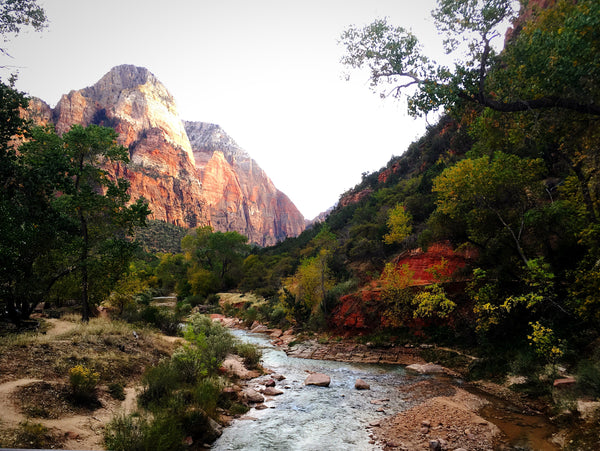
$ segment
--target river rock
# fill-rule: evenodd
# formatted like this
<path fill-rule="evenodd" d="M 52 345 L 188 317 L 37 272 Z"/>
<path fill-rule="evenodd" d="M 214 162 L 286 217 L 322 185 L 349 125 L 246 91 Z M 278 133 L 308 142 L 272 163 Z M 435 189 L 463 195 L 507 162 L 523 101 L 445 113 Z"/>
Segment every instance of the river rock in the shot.
<path fill-rule="evenodd" d="M 255 390 L 251 388 L 247 388 L 243 390 L 243 396 L 246 401 L 254 403 L 260 403 L 264 402 L 264 396 Z"/>
<path fill-rule="evenodd" d="M 269 396 L 275 396 L 280 395 L 284 393 L 283 391 L 278 389 L 274 387 L 267 387 L 261 391 L 264 395 Z"/>
<path fill-rule="evenodd" d="M 280 374 L 276 373 L 271 375 L 272 379 L 277 380 L 275 381 L 280 381 L 286 379 L 285 376 L 284 376 Z"/>
<path fill-rule="evenodd" d="M 265 333 L 269 330 L 267 326 L 259 324 L 255 327 L 254 327 L 249 331 L 252 333 Z"/>
<path fill-rule="evenodd" d="M 311 373 L 306 379 L 304 383 L 306 385 L 313 385 L 325 387 L 329 387 L 331 380 L 329 376 L 321 373 Z"/>
<path fill-rule="evenodd" d="M 270 379 L 266 381 L 265 381 L 264 385 L 267 387 L 273 387 L 277 384 L 276 383 L 274 379 Z"/>
<path fill-rule="evenodd" d="M 222 426 L 207 415 L 206 414 L 207 425 L 207 429 L 205 433 L 204 439 L 209 440 L 207 441 L 213 442 L 222 435 L 223 430 Z"/>
<path fill-rule="evenodd" d="M 445 369 L 441 366 L 430 362 L 426 364 L 412 364 L 407 366 L 406 369 L 412 370 L 422 374 L 427 373 L 427 374 L 436 373 L 443 373 Z"/>
<path fill-rule="evenodd" d="M 370 385 L 365 381 L 361 379 L 358 379 L 355 383 L 355 389 L 360 390 L 368 390 L 370 389 Z"/>

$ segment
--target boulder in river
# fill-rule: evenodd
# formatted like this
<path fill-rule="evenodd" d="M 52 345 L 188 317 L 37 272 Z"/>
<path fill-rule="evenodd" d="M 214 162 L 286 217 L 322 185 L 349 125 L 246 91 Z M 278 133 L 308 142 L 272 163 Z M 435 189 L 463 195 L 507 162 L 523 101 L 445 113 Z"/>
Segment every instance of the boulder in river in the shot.
<path fill-rule="evenodd" d="M 247 388 L 243 390 L 243 396 L 246 401 L 254 403 L 260 403 L 264 402 L 264 396 L 255 390 L 251 388 Z"/>
<path fill-rule="evenodd" d="M 311 373 L 306 379 L 304 383 L 306 385 L 313 385 L 325 387 L 329 387 L 331 380 L 329 376 L 321 373 Z"/>
<path fill-rule="evenodd" d="M 370 385 L 365 381 L 361 379 L 357 379 L 357 380 L 355 383 L 355 389 L 360 390 L 368 390 L 370 389 Z"/>
<path fill-rule="evenodd" d="M 280 395 L 284 393 L 283 391 L 274 387 L 267 387 L 261 391 L 264 395 L 269 396 L 275 396 Z"/>

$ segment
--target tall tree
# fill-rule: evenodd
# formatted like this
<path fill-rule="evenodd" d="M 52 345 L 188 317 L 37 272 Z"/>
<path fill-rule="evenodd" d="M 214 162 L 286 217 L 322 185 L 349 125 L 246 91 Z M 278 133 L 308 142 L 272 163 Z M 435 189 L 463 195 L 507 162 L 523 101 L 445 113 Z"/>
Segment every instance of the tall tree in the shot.
<path fill-rule="evenodd" d="M 85 322 L 89 319 L 90 309 L 89 275 L 94 266 L 100 264 L 106 267 L 109 263 L 126 264 L 121 257 L 127 254 L 131 246 L 127 239 L 133 232 L 135 226 L 143 226 L 150 211 L 146 201 L 141 198 L 129 205 L 130 197 L 127 192 L 129 185 L 125 179 L 113 180 L 105 169 L 101 169 L 103 163 L 128 163 L 128 150 L 116 143 L 117 134 L 113 129 L 91 125 L 86 128 L 76 124 L 62 138 L 63 146 L 69 163 L 67 187 L 57 200 L 61 209 L 71 215 L 78 225 L 77 243 L 78 255 L 76 259 L 76 265 L 80 273 L 82 318 Z M 113 272 L 111 277 L 115 278 L 119 276 Z"/>

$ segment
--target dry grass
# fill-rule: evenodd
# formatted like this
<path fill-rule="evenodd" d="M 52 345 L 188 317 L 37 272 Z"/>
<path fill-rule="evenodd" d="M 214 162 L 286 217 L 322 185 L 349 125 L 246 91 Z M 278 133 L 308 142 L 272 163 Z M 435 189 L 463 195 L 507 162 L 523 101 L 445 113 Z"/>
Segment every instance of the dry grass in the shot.
<path fill-rule="evenodd" d="M 76 319 L 68 330 L 57 335 L 38 333 L 28 333 L 4 336 L 0 344 L 0 366 L 3 370 L 0 376 L 0 383 L 5 381 L 23 377 L 37 378 L 47 380 L 66 380 L 69 369 L 76 365 L 81 364 L 91 368 L 100 373 L 100 383 L 107 383 L 139 377 L 147 365 L 155 363 L 163 357 L 171 354 L 175 345 L 166 341 L 149 329 L 135 327 L 127 323 L 103 318 L 94 318 L 86 324 Z M 75 317 L 71 318 L 67 317 L 60 321 L 72 321 Z"/>

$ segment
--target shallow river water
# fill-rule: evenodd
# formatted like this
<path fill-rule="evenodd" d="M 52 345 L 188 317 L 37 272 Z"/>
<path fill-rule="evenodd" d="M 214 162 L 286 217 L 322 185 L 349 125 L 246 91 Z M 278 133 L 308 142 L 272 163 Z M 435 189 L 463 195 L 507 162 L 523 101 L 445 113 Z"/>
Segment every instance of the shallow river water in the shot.
<path fill-rule="evenodd" d="M 411 402 L 398 397 L 397 386 L 427 378 L 427 376 L 407 375 L 402 366 L 394 365 L 352 364 L 339 362 L 302 359 L 289 357 L 282 351 L 272 346 L 267 337 L 236 330 L 232 332 L 244 341 L 259 345 L 263 352 L 263 365 L 287 378 L 277 383 L 277 387 L 285 392 L 265 404 L 270 408 L 262 410 L 251 409 L 244 419 L 235 420 L 230 427 L 225 428 L 223 435 L 212 447 L 217 450 L 369 450 L 382 449 L 370 443 L 368 426 L 370 422 L 382 418 L 387 414 L 409 408 Z M 303 386 L 309 371 L 324 373 L 331 377 L 330 387 Z M 370 384 L 371 390 L 355 390 L 354 385 L 359 377 Z"/>
<path fill-rule="evenodd" d="M 224 451 L 237 450 L 257 451 L 274 450 L 278 451 L 379 450 L 379 446 L 371 442 L 369 423 L 409 408 L 421 401 L 413 395 L 400 391 L 397 387 L 433 377 L 407 372 L 399 365 L 352 364 L 341 362 L 295 358 L 274 347 L 267 336 L 253 334 L 240 330 L 232 330 L 233 334 L 243 341 L 257 344 L 263 351 L 263 366 L 286 377 L 276 385 L 285 392 L 264 404 L 269 408 L 262 410 L 251 409 L 243 418 L 234 421 L 214 444 L 212 449 Z M 545 451 L 558 449 L 548 441 L 551 427 L 542 416 L 528 416 L 509 413 L 499 400 L 490 400 L 491 404 L 480 413 L 489 420 L 495 422 L 508 437 L 507 449 Z M 330 387 L 305 386 L 304 381 L 310 372 L 324 373 L 331 377 Z M 354 385 L 359 377 L 370 384 L 370 390 L 355 390 Z M 253 380 L 248 385 L 254 387 Z"/>

